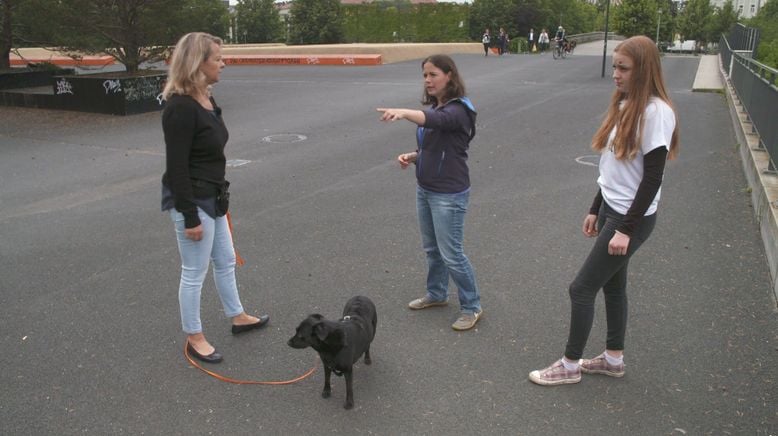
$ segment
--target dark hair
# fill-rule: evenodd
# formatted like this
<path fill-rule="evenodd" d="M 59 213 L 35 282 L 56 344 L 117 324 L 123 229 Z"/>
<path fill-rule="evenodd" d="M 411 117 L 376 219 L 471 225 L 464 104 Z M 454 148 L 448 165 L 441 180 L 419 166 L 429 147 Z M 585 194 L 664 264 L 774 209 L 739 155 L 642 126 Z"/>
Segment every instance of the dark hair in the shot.
<path fill-rule="evenodd" d="M 430 63 L 441 70 L 446 74 L 450 74 L 450 79 L 445 90 L 445 101 L 449 101 L 466 95 L 465 87 L 464 83 L 459 74 L 455 62 L 447 55 L 439 54 L 430 56 L 423 60 L 422 65 L 423 70 L 425 63 Z M 439 104 L 436 97 L 430 96 L 427 92 L 425 87 L 422 99 L 422 104 L 426 105 L 430 104 L 436 106 Z"/>

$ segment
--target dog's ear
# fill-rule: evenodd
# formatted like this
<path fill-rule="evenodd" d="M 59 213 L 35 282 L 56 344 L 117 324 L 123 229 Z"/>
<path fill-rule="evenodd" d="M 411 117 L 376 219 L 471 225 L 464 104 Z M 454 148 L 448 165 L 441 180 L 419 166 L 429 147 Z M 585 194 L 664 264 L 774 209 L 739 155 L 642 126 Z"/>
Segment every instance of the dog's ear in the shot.
<path fill-rule="evenodd" d="M 334 328 L 327 328 L 322 330 L 326 330 L 323 335 L 324 336 L 319 336 L 319 339 L 326 344 L 333 347 L 345 347 L 346 345 L 345 334 L 343 330 L 339 328 L 332 329 Z"/>
<path fill-rule="evenodd" d="M 322 324 L 321 322 L 314 325 L 313 330 L 314 335 L 321 341 L 324 342 L 327 338 L 328 337 L 330 332 L 328 327 L 323 323 Z"/>

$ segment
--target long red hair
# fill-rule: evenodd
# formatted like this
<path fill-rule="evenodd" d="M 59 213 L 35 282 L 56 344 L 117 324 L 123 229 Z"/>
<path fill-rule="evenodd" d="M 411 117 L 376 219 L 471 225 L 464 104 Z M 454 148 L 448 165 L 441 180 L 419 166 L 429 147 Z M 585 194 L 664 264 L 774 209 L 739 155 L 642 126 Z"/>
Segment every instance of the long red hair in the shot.
<path fill-rule="evenodd" d="M 642 116 L 651 97 L 658 97 L 674 109 L 673 104 L 666 90 L 663 77 L 659 52 L 654 42 L 646 36 L 635 36 L 625 40 L 616 46 L 614 52 L 629 57 L 633 62 L 633 68 L 628 95 L 616 89 L 613 94 L 607 113 L 601 125 L 592 139 L 592 148 L 597 151 L 601 151 L 607 146 L 610 133 L 615 126 L 617 130 L 612 145 L 616 159 L 633 159 L 641 149 L 641 141 L 644 124 Z M 674 159 L 678 153 L 678 124 L 676 115 L 676 123 L 669 146 L 668 159 Z"/>

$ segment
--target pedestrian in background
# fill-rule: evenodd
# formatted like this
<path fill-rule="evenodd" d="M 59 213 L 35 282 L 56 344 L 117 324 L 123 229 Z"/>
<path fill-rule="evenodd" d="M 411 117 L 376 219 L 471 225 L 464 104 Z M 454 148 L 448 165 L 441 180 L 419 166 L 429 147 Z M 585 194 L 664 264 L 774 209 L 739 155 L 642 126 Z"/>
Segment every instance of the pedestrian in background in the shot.
<path fill-rule="evenodd" d="M 503 28 L 501 27 L 499 30 L 499 42 L 498 40 L 499 48 L 499 55 L 502 55 L 501 56 L 507 52 L 508 37 L 507 34 Z"/>
<path fill-rule="evenodd" d="M 545 53 L 548 47 L 549 43 L 549 37 L 546 28 L 543 28 L 539 36 L 538 41 L 540 48 L 541 54 Z"/>
<path fill-rule="evenodd" d="M 194 357 L 206 362 L 215 363 L 222 361 L 222 356 L 206 339 L 203 333 L 200 316 L 201 289 L 211 261 L 215 284 L 226 315 L 232 319 L 232 333 L 237 334 L 267 325 L 270 316 L 263 315 L 258 318 L 245 313 L 238 292 L 235 275 L 236 256 L 227 216 L 229 195 L 227 189 L 229 185 L 225 178 L 226 164 L 224 149 L 228 139 L 228 132 L 223 120 L 221 111 L 211 94 L 211 86 L 219 81 L 220 72 L 225 66 L 221 56 L 222 39 L 205 33 L 196 32 L 184 35 L 175 46 L 163 94 L 166 104 L 162 116 L 162 122 L 166 151 L 166 170 L 162 179 L 162 210 L 168 211 L 175 227 L 181 261 L 181 274 L 178 294 L 182 327 L 187 336 L 187 351 Z"/>
<path fill-rule="evenodd" d="M 527 53 L 529 53 L 533 52 L 533 47 L 535 43 L 535 37 L 534 30 L 535 29 L 531 28 L 528 35 Z"/>
<path fill-rule="evenodd" d="M 485 57 L 488 56 L 488 53 L 490 45 L 491 39 L 490 32 L 489 28 L 486 28 L 484 33 L 482 37 L 482 41 L 484 48 Z"/>
<path fill-rule="evenodd" d="M 480 303 L 480 295 L 473 268 L 463 248 L 465 214 L 468 208 L 470 192 L 469 170 L 467 165 L 469 144 L 476 132 L 475 124 L 476 112 L 466 93 L 465 86 L 452 59 L 446 55 L 432 55 L 422 62 L 424 90 L 422 103 L 431 107 L 423 110 L 408 109 L 378 108 L 382 121 L 408 120 L 416 125 L 417 150 L 399 155 L 397 159 L 403 169 L 415 163 L 417 180 L 416 203 L 423 248 L 427 258 L 428 268 L 425 295 L 408 303 L 409 309 L 418 310 L 447 304 L 449 278 L 457 285 L 461 314 L 451 327 L 456 330 L 468 330 L 474 327 L 483 313 Z"/>
<path fill-rule="evenodd" d="M 615 88 L 607 114 L 592 140 L 592 148 L 600 153 L 598 191 L 582 225 L 584 236 L 597 238 L 588 256 L 569 288 L 571 314 L 568 338 L 564 356 L 546 368 L 530 372 L 529 379 L 536 384 L 551 385 L 578 383 L 583 373 L 622 377 L 625 372 L 623 355 L 627 318 L 627 268 L 630 259 L 651 234 L 655 224 L 666 159 L 673 159 L 678 153 L 678 128 L 676 115 L 664 83 L 659 53 L 654 41 L 644 36 L 634 36 L 618 44 L 613 52 L 613 76 Z M 596 294 L 603 289 L 606 310 L 607 330 L 605 351 L 592 359 L 581 359 L 593 323 Z"/>

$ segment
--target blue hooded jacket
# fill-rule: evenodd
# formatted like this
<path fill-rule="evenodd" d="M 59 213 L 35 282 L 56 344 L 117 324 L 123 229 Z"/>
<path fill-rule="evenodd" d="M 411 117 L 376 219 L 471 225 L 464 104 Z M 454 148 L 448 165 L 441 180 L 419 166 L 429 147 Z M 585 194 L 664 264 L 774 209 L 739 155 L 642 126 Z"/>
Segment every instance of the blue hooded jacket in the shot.
<path fill-rule="evenodd" d="M 418 155 L 416 162 L 416 175 L 419 186 L 426 190 L 439 193 L 457 193 L 465 191 L 470 188 L 469 170 L 467 164 L 469 144 L 476 132 L 475 122 L 476 118 L 476 111 L 471 101 L 466 96 L 448 101 L 443 106 L 436 106 L 423 110 L 426 120 L 424 126 L 418 126 L 417 133 Z"/>

